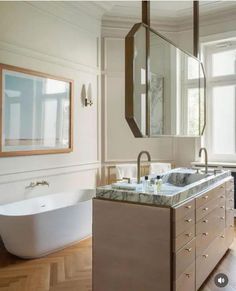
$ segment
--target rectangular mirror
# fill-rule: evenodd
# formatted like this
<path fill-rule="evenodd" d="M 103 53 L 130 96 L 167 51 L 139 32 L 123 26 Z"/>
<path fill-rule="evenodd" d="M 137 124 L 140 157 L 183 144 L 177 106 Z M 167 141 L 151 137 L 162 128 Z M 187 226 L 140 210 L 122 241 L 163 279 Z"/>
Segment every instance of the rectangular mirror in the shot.
<path fill-rule="evenodd" d="M 72 97 L 73 83 L 71 80 L 60 78 L 29 70 L 1 64 L 0 66 L 1 82 L 1 133 L 0 156 L 7 156 L 30 155 L 39 154 L 63 153 L 72 151 Z"/>
<path fill-rule="evenodd" d="M 126 119 L 135 137 L 183 136 L 198 136 L 202 135 L 205 127 L 206 114 L 205 85 L 205 75 L 201 61 L 188 53 L 178 48 L 171 42 L 143 23 L 135 24 L 129 33 L 126 38 Z"/>

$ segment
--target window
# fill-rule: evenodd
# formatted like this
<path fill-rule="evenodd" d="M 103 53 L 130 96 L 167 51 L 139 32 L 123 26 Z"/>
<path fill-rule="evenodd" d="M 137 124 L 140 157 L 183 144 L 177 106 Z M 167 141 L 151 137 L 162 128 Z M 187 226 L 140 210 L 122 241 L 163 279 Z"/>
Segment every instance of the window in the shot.
<path fill-rule="evenodd" d="M 181 90 L 182 90 L 183 101 L 182 104 L 182 115 L 184 116 L 182 125 L 184 133 L 190 136 L 197 136 L 202 127 L 201 118 L 203 116 L 204 102 L 203 93 L 204 95 L 204 86 L 203 82 L 199 81 L 199 76 L 201 79 L 203 73 L 202 72 L 199 62 L 193 58 L 182 56 L 181 62 L 182 62 L 181 82 L 182 86 Z"/>
<path fill-rule="evenodd" d="M 210 159 L 214 161 L 236 162 L 236 40 L 231 40 L 207 45 L 204 48 L 205 65 L 207 77 L 207 117 L 206 144 L 208 148 Z"/>

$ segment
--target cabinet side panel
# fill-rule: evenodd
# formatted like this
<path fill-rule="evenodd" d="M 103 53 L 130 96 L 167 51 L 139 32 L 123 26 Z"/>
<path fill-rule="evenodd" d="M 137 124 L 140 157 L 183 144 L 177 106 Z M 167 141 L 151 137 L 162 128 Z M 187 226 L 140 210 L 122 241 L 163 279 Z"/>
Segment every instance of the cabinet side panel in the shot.
<path fill-rule="evenodd" d="M 171 248 L 170 209 L 118 202 L 95 199 L 93 201 L 93 291 L 151 291 L 156 290 L 167 291 L 171 291 Z"/>

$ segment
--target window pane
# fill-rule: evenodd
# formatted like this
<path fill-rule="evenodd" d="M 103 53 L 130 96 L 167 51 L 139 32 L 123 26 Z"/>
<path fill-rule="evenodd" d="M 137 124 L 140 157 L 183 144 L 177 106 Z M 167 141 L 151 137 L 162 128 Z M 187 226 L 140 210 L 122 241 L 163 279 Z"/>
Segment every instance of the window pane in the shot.
<path fill-rule="evenodd" d="M 213 108 L 213 137 L 212 135 L 213 141 L 213 152 L 216 154 L 235 154 L 235 86 L 222 86 L 220 87 L 214 87 L 213 90 L 212 106 Z"/>
<path fill-rule="evenodd" d="M 188 57 L 188 80 L 197 79 L 199 78 L 199 61 L 196 60 L 196 59 Z"/>
<path fill-rule="evenodd" d="M 192 89 L 188 89 L 188 135 L 199 135 L 199 89 L 197 88 L 190 88 Z"/>
<path fill-rule="evenodd" d="M 212 73 L 214 77 L 219 76 L 223 76 L 228 75 L 235 74 L 235 68 L 236 54 L 236 50 L 229 50 L 231 51 L 226 51 L 218 53 L 213 54 L 212 57 Z"/>

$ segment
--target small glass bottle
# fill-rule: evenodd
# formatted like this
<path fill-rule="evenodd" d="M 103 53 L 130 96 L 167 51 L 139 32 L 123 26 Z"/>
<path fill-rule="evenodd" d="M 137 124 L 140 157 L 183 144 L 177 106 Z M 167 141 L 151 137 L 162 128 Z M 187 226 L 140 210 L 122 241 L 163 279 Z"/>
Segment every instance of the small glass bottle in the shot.
<path fill-rule="evenodd" d="M 159 175 L 157 175 L 156 180 L 156 191 L 159 192 L 161 191 L 162 181 L 161 176 Z"/>
<path fill-rule="evenodd" d="M 148 191 L 149 187 L 149 177 L 147 176 L 145 176 L 143 183 L 143 191 L 146 192 Z"/>

